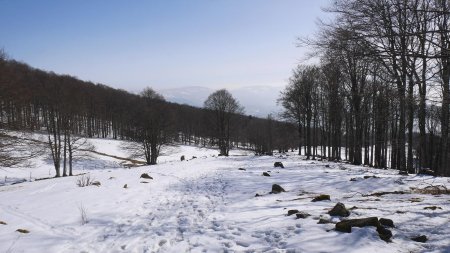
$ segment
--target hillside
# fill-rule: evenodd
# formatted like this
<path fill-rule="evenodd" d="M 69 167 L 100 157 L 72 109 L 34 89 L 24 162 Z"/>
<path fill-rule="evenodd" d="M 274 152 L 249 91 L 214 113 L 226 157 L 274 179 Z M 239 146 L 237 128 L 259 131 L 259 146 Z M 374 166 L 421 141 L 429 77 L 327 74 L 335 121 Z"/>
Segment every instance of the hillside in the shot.
<path fill-rule="evenodd" d="M 183 146 L 173 146 L 165 150 L 159 165 L 125 168 L 112 156 L 128 157 L 120 147 L 120 141 L 92 139 L 98 151 L 109 155 L 95 155 L 76 166 L 75 174 L 84 173 L 99 182 L 99 186 L 78 187 L 77 182 L 81 176 L 34 181 L 35 176 L 46 176 L 51 166 L 46 158 L 42 157 L 34 161 L 36 168 L 19 169 L 1 168 L 0 177 L 12 176 L 27 178 L 32 173 L 32 182 L 0 186 L 0 199 L 5 200 L 0 203 L 0 220 L 6 224 L 0 226 L 0 252 L 206 252 L 405 252 L 448 252 L 450 247 L 448 243 L 450 196 L 446 194 L 433 195 L 417 193 L 415 188 L 423 189 L 430 185 L 450 187 L 448 179 L 416 175 L 400 176 L 397 171 L 373 169 L 323 161 L 306 161 L 294 154 L 275 156 L 258 156 L 239 150 L 233 150 L 230 157 L 216 157 L 217 150 Z M 342 202 L 350 211 L 349 219 L 373 217 L 393 219 L 394 224 L 392 242 L 388 243 L 380 239 L 375 227 L 353 228 L 351 233 L 343 233 L 334 230 L 336 222 L 346 218 L 331 216 L 327 213 L 337 202 Z M 288 210 L 295 209 L 310 214 L 304 219 L 296 219 L 295 215 L 287 216 Z M 286 191 L 279 194 L 270 194 L 272 184 L 280 184 Z M 414 242 L 409 238 L 424 234 L 429 240 L 425 243 Z M 330 194 L 331 200 L 312 202 L 313 198 L 321 194 Z M 285 168 L 273 168 L 275 161 L 281 161 Z M 86 213 L 86 224 L 82 224 L 81 209 Z M 153 179 L 140 178 L 143 173 L 148 173 Z M 18 233 L 16 229 L 26 229 L 29 233 Z M 180 155 L 185 155 L 188 161 L 180 161 Z M 326 220 L 329 224 L 318 224 L 319 220 Z M 270 177 L 262 176 L 262 172 L 268 172 Z"/>

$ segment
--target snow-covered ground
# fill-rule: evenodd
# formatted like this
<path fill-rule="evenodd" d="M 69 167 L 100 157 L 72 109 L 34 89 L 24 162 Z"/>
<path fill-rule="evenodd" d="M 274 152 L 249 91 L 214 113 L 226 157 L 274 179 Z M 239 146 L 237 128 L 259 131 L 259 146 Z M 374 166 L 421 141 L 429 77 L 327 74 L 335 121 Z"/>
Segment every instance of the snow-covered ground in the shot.
<path fill-rule="evenodd" d="M 67 177 L 0 186 L 0 220 L 7 224 L 0 226 L 0 252 L 450 252 L 450 227 L 449 223 L 450 195 L 394 194 L 367 196 L 371 193 L 401 191 L 410 192 L 412 188 L 423 188 L 430 185 L 443 185 L 450 188 L 449 179 L 426 176 L 399 176 L 396 171 L 373 169 L 327 162 L 307 161 L 295 155 L 279 157 L 259 157 L 243 151 L 235 150 L 230 157 L 216 157 L 217 150 L 184 146 L 172 146 L 165 150 L 159 165 L 128 168 L 124 168 L 116 158 L 98 155 L 77 165 L 76 173 L 87 172 L 91 177 L 100 182 L 100 186 L 77 187 L 77 177 Z M 330 217 L 326 212 L 339 202 L 344 203 L 347 208 L 354 207 L 349 218 L 380 217 L 392 219 L 396 227 L 392 229 L 393 236 L 391 244 L 379 239 L 375 227 L 354 228 L 351 234 L 334 231 L 335 224 L 317 224 L 320 218 L 329 219 L 333 222 L 339 221 L 339 217 Z M 35 162 L 36 168 L 20 169 L 10 169 L 0 168 L 0 177 L 29 178 L 29 174 L 43 176 L 53 175 L 50 162 L 44 158 Z M 98 152 L 125 157 L 118 140 L 92 140 Z M 299 219 L 285 214 L 293 208 L 312 214 L 307 219 Z M 269 194 L 273 183 L 281 185 L 287 192 L 278 194 Z M 331 201 L 310 202 L 318 194 L 331 194 Z M 414 242 L 410 238 L 418 235 L 426 235 L 429 240 L 425 243 Z M 85 211 L 88 223 L 82 225 L 80 208 Z M 272 167 L 275 161 L 283 162 L 285 169 Z M 140 179 L 141 173 L 148 173 L 153 179 Z M 18 233 L 16 229 L 27 229 L 29 234 Z M 180 161 L 180 155 L 185 155 L 188 161 Z M 432 206 L 440 207 L 435 210 L 423 209 Z M 261 174 L 268 171 L 271 176 L 266 177 Z"/>

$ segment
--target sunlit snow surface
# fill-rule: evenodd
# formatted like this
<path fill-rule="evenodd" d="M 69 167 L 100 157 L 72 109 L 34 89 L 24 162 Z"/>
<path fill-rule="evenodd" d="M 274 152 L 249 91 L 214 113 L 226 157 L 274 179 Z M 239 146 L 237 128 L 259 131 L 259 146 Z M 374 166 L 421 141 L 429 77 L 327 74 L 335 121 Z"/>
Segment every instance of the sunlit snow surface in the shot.
<path fill-rule="evenodd" d="M 448 179 L 412 175 L 407 177 L 399 176 L 396 171 L 365 168 L 329 162 L 307 161 L 293 154 L 281 157 L 259 157 L 245 151 L 233 150 L 231 157 L 217 157 L 217 150 L 187 146 L 172 146 L 165 150 L 159 165 L 127 169 L 120 165 L 120 161 L 111 157 L 95 156 L 76 164 L 76 174 L 88 172 L 101 186 L 77 187 L 77 177 L 72 177 L 35 181 L 33 178 L 53 176 L 50 160 L 40 159 L 35 161 L 35 168 L 18 169 L 0 168 L 0 179 L 29 180 L 31 171 L 32 182 L 0 186 L 0 220 L 8 224 L 0 226 L 0 252 L 450 252 L 450 199 L 450 195 L 391 194 L 378 197 L 365 197 L 361 195 L 384 191 L 409 191 L 411 187 L 423 187 L 440 184 L 450 188 Z M 356 206 L 349 218 L 358 218 L 375 216 L 393 219 L 395 226 L 391 244 L 380 240 L 374 228 L 354 228 L 351 235 L 334 231 L 334 224 L 317 224 L 319 217 L 330 218 L 326 212 L 338 202 L 343 202 L 348 208 Z M 92 140 L 99 152 L 126 157 L 117 140 Z M 288 209 L 297 209 L 312 214 L 306 219 L 297 219 L 293 216 L 286 216 Z M 331 194 L 331 201 L 311 202 L 312 198 L 319 194 Z M 280 194 L 268 194 L 275 182 L 288 191 Z M 427 243 L 419 243 L 409 240 L 414 236 L 424 234 L 430 239 Z M 82 205 L 87 212 L 88 223 L 81 226 L 80 209 Z M 284 169 L 273 168 L 274 161 L 283 161 Z M 139 177 L 144 172 L 152 176 L 154 180 L 144 180 Z M 376 175 L 381 178 L 362 179 L 363 175 Z M 15 231 L 19 228 L 30 230 L 27 235 Z M 437 206 L 443 209 L 424 210 L 428 206 Z M 265 171 L 270 171 L 271 177 L 260 176 Z M 180 161 L 180 155 L 184 155 L 188 161 Z M 264 196 L 255 197 L 256 193 Z M 340 220 L 334 216 L 333 221 Z"/>

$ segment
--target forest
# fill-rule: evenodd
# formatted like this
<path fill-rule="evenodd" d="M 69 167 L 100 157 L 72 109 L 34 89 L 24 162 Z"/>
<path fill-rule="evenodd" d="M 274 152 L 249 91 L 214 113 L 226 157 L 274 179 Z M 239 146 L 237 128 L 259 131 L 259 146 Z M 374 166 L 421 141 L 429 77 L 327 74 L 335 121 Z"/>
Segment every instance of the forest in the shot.
<path fill-rule="evenodd" d="M 234 147 L 254 150 L 258 154 L 272 154 L 275 149 L 281 152 L 296 147 L 295 126 L 290 123 L 275 120 L 270 115 L 265 119 L 244 115 L 243 110 L 233 98 L 237 108 L 227 108 L 222 117 L 220 125 L 224 127 L 222 132 L 215 117 L 217 110 L 212 103 L 210 107 L 200 108 L 167 102 L 151 88 L 146 88 L 139 94 L 133 94 L 124 90 L 114 89 L 105 85 L 82 81 L 72 76 L 56 74 L 33 68 L 23 63 L 8 59 L 4 52 L 0 58 L 0 129 L 16 131 L 23 131 L 44 133 L 48 135 L 47 146 L 55 166 L 56 176 L 60 176 L 60 168 L 64 167 L 62 176 L 72 175 L 72 155 L 83 140 L 79 137 L 94 138 L 108 138 L 133 141 L 141 152 L 147 164 L 156 164 L 161 146 L 170 143 L 204 146 L 222 146 L 221 154 L 226 155 L 230 147 Z M 11 137 L 4 133 L 0 137 L 5 145 L 0 161 L 4 165 L 12 165 L 32 157 L 31 153 L 24 156 L 19 156 L 13 159 L 14 155 L 6 153 L 6 143 L 11 143 Z M 19 144 L 16 138 L 13 143 Z"/>
<path fill-rule="evenodd" d="M 283 92 L 280 100 L 285 110 L 282 117 L 296 124 L 307 158 L 322 154 L 333 160 L 345 160 L 357 165 L 365 165 L 381 168 L 391 168 L 399 170 L 404 174 L 422 171 L 437 175 L 449 176 L 449 117 L 450 95 L 450 2 L 443 0 L 415 0 L 411 1 L 393 0 L 372 1 L 368 0 L 342 0 L 336 1 L 324 10 L 335 17 L 330 21 L 319 22 L 319 31 L 313 36 L 306 38 L 299 38 L 298 45 L 312 47 L 311 56 L 319 59 L 318 64 L 303 64 L 294 69 L 289 84 Z"/>

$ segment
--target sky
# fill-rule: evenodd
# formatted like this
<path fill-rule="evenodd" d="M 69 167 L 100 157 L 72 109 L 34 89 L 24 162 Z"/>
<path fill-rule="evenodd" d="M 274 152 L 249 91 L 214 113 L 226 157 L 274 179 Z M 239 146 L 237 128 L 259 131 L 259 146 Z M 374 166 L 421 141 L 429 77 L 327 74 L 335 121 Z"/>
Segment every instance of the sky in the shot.
<path fill-rule="evenodd" d="M 232 88 L 252 86 L 281 86 L 286 85 L 292 69 L 305 58 L 306 49 L 296 47 L 296 37 L 312 35 L 317 29 L 317 19 L 323 15 L 321 8 L 329 5 L 329 0 L 164 0 L 157 1 L 121 0 L 58 1 L 54 0 L 0 0 L 0 47 L 13 59 L 25 62 L 34 67 L 62 74 L 68 74 L 85 80 L 131 91 L 137 91 L 148 86 L 158 89 L 192 86 L 202 86 L 212 88 Z"/>

